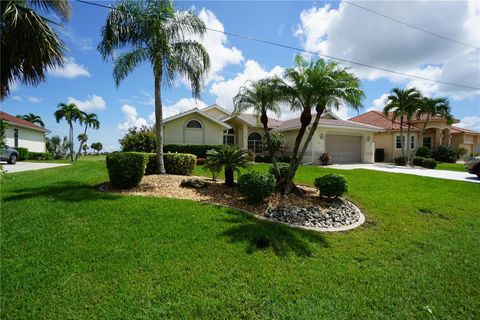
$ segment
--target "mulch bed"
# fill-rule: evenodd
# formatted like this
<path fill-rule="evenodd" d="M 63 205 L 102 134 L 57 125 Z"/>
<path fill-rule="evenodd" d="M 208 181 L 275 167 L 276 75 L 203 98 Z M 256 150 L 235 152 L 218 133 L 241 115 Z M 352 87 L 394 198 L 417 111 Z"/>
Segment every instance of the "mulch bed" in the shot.
<path fill-rule="evenodd" d="M 269 207 L 288 206 L 308 207 L 313 206 L 324 208 L 330 206 L 320 198 L 316 189 L 303 186 L 299 187 L 305 191 L 305 195 L 301 197 L 294 195 L 285 195 L 273 194 L 266 199 L 264 203 L 252 205 L 248 204 L 244 197 L 234 188 L 227 187 L 222 180 L 213 181 L 209 178 L 192 176 L 166 175 L 148 175 L 143 178 L 141 182 L 137 187 L 127 190 L 115 190 L 107 183 L 104 187 L 105 191 L 116 192 L 133 195 L 152 196 L 183 199 L 188 199 L 201 202 L 220 204 L 245 210 L 260 216 L 264 216 L 266 211 Z M 183 179 L 196 178 L 208 182 L 209 186 L 201 189 L 189 188 L 180 186 Z"/>

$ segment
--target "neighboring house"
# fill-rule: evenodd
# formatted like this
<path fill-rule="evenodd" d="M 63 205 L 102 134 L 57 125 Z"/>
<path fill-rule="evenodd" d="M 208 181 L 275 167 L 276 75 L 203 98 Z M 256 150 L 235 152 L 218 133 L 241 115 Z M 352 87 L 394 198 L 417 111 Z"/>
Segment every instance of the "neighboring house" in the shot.
<path fill-rule="evenodd" d="M 5 130 L 6 140 L 6 144 L 11 147 L 17 148 L 18 147 L 26 148 L 32 152 L 46 152 L 45 134 L 50 131 L 42 127 L 4 112 L 0 112 L 0 120 L 2 120 L 6 126 Z"/>
<path fill-rule="evenodd" d="M 419 139 L 420 133 L 426 120 L 425 115 L 418 119 L 415 116 L 412 125 L 412 131 L 410 145 L 413 149 L 418 142 L 420 146 L 424 146 L 433 149 L 440 145 L 452 146 L 457 150 L 460 148 L 465 148 L 469 154 L 480 152 L 480 132 L 476 132 L 451 125 L 448 124 L 446 119 L 438 116 L 431 118 L 428 123 L 426 130 L 421 142 Z M 375 133 L 374 137 L 375 147 L 378 149 L 384 149 L 385 153 L 385 161 L 393 161 L 394 158 L 402 155 L 401 149 L 400 124 L 400 120 L 392 121 L 392 114 L 387 115 L 378 111 L 370 111 L 352 118 L 348 120 L 355 122 L 384 128 L 383 132 Z M 403 132 L 404 130 L 404 139 L 406 139 L 406 134 L 407 126 L 404 122 Z M 454 123 L 460 122 L 455 119 Z M 407 146 L 405 143 L 405 151 Z"/>
<path fill-rule="evenodd" d="M 164 119 L 165 144 L 220 144 L 235 145 L 242 149 L 247 149 L 259 153 L 265 152 L 262 148 L 263 128 L 256 116 L 252 114 L 241 114 L 237 116 L 217 105 L 213 105 L 202 109 L 195 108 Z M 365 162 L 369 163 L 374 161 L 374 152 L 373 133 L 383 131 L 382 128 L 350 121 L 342 120 L 331 112 L 326 112 L 322 117 L 318 127 L 308 147 L 303 160 L 304 163 L 319 163 L 319 158 L 322 153 L 327 152 L 331 155 L 333 163 L 346 163 Z M 280 132 L 284 134 L 287 145 L 287 149 L 284 155 L 288 156 L 292 155 L 295 138 L 300 126 L 300 119 L 296 118 L 284 121 L 270 118 L 269 125 L 272 132 Z"/>

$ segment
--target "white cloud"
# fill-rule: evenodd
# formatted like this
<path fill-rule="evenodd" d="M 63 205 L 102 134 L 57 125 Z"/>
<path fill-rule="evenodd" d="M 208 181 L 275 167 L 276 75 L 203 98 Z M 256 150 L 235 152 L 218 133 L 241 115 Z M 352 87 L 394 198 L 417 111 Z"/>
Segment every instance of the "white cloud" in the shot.
<path fill-rule="evenodd" d="M 80 65 L 76 63 L 74 58 L 72 57 L 73 58 L 68 58 L 66 62 L 62 68 L 50 69 L 49 72 L 52 76 L 57 77 L 61 77 L 70 79 L 73 78 L 84 76 L 86 77 L 90 77 L 90 74 L 88 70 L 84 65 Z"/>
<path fill-rule="evenodd" d="M 295 35 L 301 39 L 306 49 L 346 59 L 430 78 L 440 81 L 457 83 L 480 87 L 480 72 L 479 49 L 473 49 L 440 39 L 365 11 L 342 2 L 336 10 L 328 4 L 320 8 L 314 7 L 302 12 L 300 16 L 301 24 L 295 29 Z M 480 1 L 421 1 L 409 2 L 408 9 L 402 1 L 383 1 L 369 2 L 363 1 L 361 5 L 370 9 L 390 15 L 396 18 L 463 42 L 480 47 Z M 408 86 L 415 85 L 433 95 L 447 95 L 455 99 L 463 99 L 467 97 L 480 94 L 480 90 L 462 88 L 416 79 L 407 78 L 382 71 L 358 66 L 351 66 L 360 78 L 372 80 L 383 78 Z"/>
<path fill-rule="evenodd" d="M 388 93 L 384 93 L 378 98 L 374 100 L 373 101 L 373 106 L 369 108 L 367 108 L 367 112 L 370 111 L 374 110 L 375 111 L 383 111 L 384 107 L 385 107 L 386 101 L 389 95 Z"/>
<path fill-rule="evenodd" d="M 43 100 L 41 98 L 33 96 L 28 96 L 27 100 L 29 101 L 27 102 L 34 103 L 39 103 Z"/>
<path fill-rule="evenodd" d="M 127 131 L 130 127 L 135 127 L 139 128 L 143 126 L 147 126 L 148 124 L 146 119 L 141 117 L 138 117 L 138 114 L 136 108 L 130 105 L 126 104 L 124 104 L 121 108 L 121 110 L 124 115 L 126 120 L 125 122 L 118 125 L 118 128 L 122 130 L 123 131 Z"/>
<path fill-rule="evenodd" d="M 21 96 L 15 95 L 17 96 L 12 96 L 11 99 L 17 101 L 22 101 L 23 100 Z"/>
<path fill-rule="evenodd" d="M 88 111 L 103 110 L 106 108 L 106 103 L 104 99 L 100 96 L 94 95 L 90 95 L 84 100 L 79 100 L 72 97 L 68 97 L 68 103 L 72 103 L 76 104 L 79 109 L 83 111 Z"/>
<path fill-rule="evenodd" d="M 480 117 L 478 116 L 469 116 L 462 118 L 460 123 L 456 124 L 456 126 L 472 130 L 479 131 L 480 131 Z"/>

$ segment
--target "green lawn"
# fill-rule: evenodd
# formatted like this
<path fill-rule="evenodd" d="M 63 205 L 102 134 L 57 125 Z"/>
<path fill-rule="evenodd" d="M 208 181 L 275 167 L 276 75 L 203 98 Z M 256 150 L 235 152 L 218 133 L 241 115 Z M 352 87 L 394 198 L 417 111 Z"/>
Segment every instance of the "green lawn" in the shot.
<path fill-rule="evenodd" d="M 455 171 L 466 172 L 467 170 L 465 168 L 464 164 L 452 163 L 438 163 L 436 169 L 439 170 L 444 170 Z"/>
<path fill-rule="evenodd" d="M 108 179 L 103 159 L 88 160 L 70 166 L 38 171 L 10 174 L 2 178 L 1 201 L 1 301 L 0 318 L 5 319 L 198 319 L 273 319 L 480 319 L 480 192 L 477 184 L 363 170 L 338 171 L 315 167 L 301 167 L 297 181 L 309 185 L 319 175 L 334 172 L 344 174 L 350 183 L 349 197 L 365 211 L 367 218 L 365 226 L 349 232 L 330 234 L 302 230 L 256 220 L 234 210 L 189 201 L 100 193 L 97 186 Z M 257 239 L 269 239 L 269 247 L 257 248 Z M 265 170 L 268 165 L 257 165 L 254 170 Z"/>

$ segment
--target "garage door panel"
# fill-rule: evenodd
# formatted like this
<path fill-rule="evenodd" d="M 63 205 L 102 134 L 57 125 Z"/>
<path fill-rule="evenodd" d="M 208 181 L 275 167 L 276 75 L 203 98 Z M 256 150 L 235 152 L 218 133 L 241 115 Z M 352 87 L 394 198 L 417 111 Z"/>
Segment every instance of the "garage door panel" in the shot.
<path fill-rule="evenodd" d="M 332 135 L 326 134 L 326 152 L 330 154 L 332 163 L 357 163 L 361 162 L 361 151 L 362 137 L 358 136 L 338 135 Z"/>

